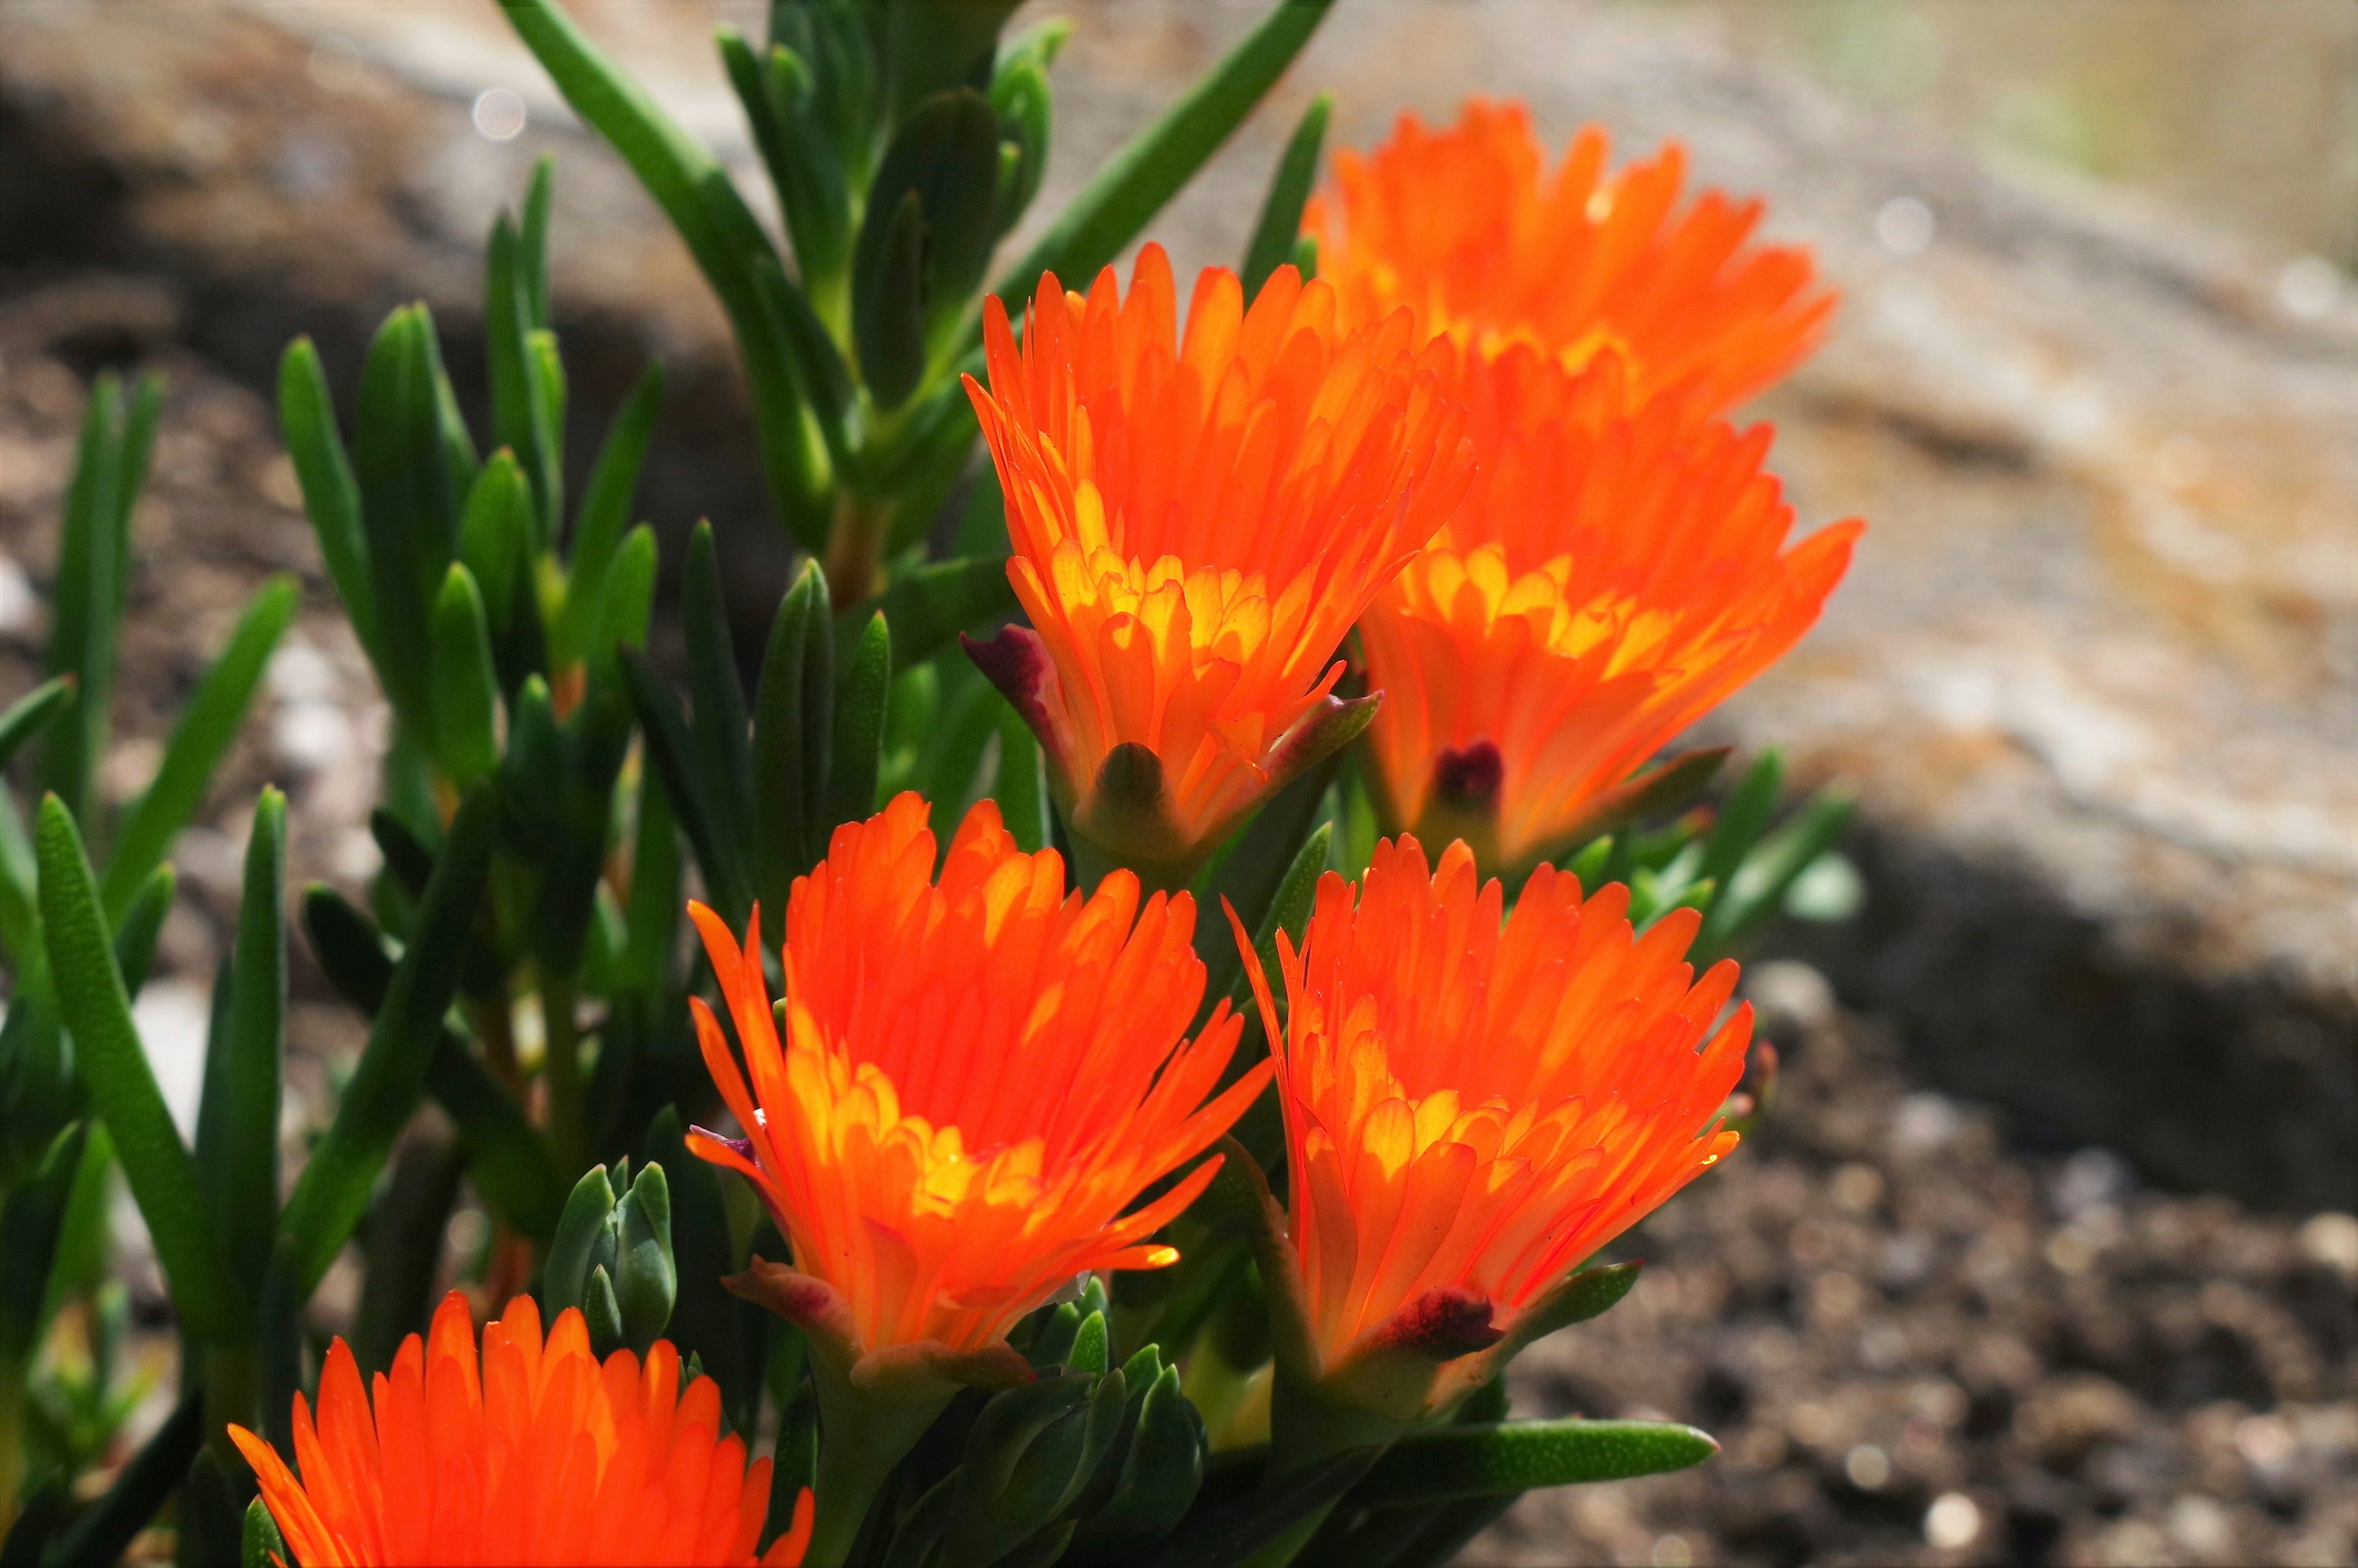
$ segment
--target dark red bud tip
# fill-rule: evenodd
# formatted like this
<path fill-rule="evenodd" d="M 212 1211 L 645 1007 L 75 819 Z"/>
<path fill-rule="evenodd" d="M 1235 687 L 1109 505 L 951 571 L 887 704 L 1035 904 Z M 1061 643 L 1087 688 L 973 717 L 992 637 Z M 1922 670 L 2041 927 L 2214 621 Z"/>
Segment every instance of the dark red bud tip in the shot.
<path fill-rule="evenodd" d="M 979 640 L 961 632 L 959 642 L 975 665 L 1007 699 L 1044 743 L 1054 733 L 1050 709 L 1057 681 L 1055 665 L 1039 635 L 1028 627 L 1009 625 L 990 640 Z"/>
<path fill-rule="evenodd" d="M 751 1140 L 742 1138 L 729 1138 L 691 1123 L 689 1135 L 723 1146 L 751 1163 L 757 1158 Z"/>
<path fill-rule="evenodd" d="M 1435 1288 L 1412 1300 L 1378 1331 L 1374 1347 L 1443 1361 L 1490 1348 L 1503 1338 L 1503 1331 L 1493 1325 L 1491 1303 L 1486 1298 L 1459 1286 Z"/>

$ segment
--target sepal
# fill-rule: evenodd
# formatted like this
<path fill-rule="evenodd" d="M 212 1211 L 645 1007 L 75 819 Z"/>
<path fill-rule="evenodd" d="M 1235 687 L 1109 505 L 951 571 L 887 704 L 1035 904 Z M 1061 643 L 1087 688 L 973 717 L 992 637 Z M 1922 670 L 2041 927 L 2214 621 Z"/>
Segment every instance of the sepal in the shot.
<path fill-rule="evenodd" d="M 837 1368 L 846 1386 L 865 1397 L 899 1403 L 945 1402 L 961 1388 L 1007 1389 L 1033 1380 L 1031 1364 L 1003 1340 L 973 1351 L 957 1351 L 936 1340 L 865 1350 L 860 1346 L 850 1305 L 832 1284 L 783 1264 L 754 1257 L 744 1271 L 721 1281 L 732 1293 L 773 1312 L 802 1329 L 810 1341 L 815 1366 Z"/>

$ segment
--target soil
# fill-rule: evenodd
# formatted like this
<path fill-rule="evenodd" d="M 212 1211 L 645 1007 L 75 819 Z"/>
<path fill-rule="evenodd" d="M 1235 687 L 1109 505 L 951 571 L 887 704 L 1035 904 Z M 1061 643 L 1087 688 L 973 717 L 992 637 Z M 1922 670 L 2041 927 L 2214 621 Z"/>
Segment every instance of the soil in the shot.
<path fill-rule="evenodd" d="M 1794 961 L 1755 965 L 1747 984 L 1785 1059 L 1776 1098 L 1755 1136 L 1615 1249 L 1649 1261 L 1638 1289 L 1609 1315 L 1537 1345 L 1515 1368 L 1516 1413 L 1665 1417 L 1699 1424 L 1725 1444 L 1719 1458 L 1679 1476 L 1531 1495 L 1464 1559 L 1482 1564 L 1631 1563 L 2338 1564 L 2358 1560 L 2358 1325 L 2353 1319 L 2358 1218 L 2331 1212 L 2299 1220 L 2252 1212 L 2223 1197 L 2153 1192 L 2110 1150 L 2024 1153 L 1993 1108 L 1921 1089 L 1888 1029 L 1840 1010 L 1818 972 Z"/>

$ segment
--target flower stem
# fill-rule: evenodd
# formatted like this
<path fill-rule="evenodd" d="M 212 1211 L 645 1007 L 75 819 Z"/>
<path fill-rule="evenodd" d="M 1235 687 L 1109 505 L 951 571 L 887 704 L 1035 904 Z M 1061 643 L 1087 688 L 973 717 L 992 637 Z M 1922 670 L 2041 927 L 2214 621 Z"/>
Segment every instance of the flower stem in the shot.
<path fill-rule="evenodd" d="M 882 560 L 894 509 L 890 500 L 861 496 L 846 487 L 838 492 L 823 568 L 833 606 L 840 614 L 880 592 Z"/>
<path fill-rule="evenodd" d="M 875 1396 L 852 1386 L 849 1368 L 814 1340 L 810 1347 L 810 1365 L 819 1404 L 820 1443 L 816 1487 L 814 1531 L 804 1562 L 804 1568 L 839 1568 L 849 1560 L 876 1497 L 893 1470 L 948 1403 L 955 1389 L 936 1397 L 902 1400 Z"/>

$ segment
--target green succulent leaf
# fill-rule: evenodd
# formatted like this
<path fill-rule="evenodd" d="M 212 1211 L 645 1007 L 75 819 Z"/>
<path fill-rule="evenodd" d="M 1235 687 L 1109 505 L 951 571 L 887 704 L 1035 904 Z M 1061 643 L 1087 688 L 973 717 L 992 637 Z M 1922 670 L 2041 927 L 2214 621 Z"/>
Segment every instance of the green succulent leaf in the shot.
<path fill-rule="evenodd" d="M 54 1542 L 44 1562 L 54 1564 L 112 1563 L 121 1561 L 131 1544 L 183 1481 L 204 1444 L 206 1432 L 204 1390 L 200 1382 L 192 1379 L 184 1389 L 169 1416 L 124 1467 L 101 1497 Z"/>
<path fill-rule="evenodd" d="M 561 516 L 562 427 L 556 389 L 548 385 L 533 340 L 542 326 L 534 319 L 531 289 L 516 229 L 504 211 L 494 221 L 488 249 L 484 328 L 493 441 L 510 452 L 529 481 L 532 502 L 534 554 L 556 537 Z"/>
<path fill-rule="evenodd" d="M 1002 619 L 1015 609 L 1014 594 L 1008 579 L 1005 557 L 953 558 L 897 571 L 883 592 L 863 602 L 850 612 L 856 623 L 863 624 L 866 612 L 882 611 L 891 625 L 896 661 L 903 669 L 928 662 L 961 632 L 973 631 Z"/>
<path fill-rule="evenodd" d="M 1260 101 L 1322 22 L 1333 0 L 1280 0 L 1259 25 L 1184 95 L 1111 157 L 1029 252 L 1001 276 L 993 289 L 1014 308 L 1032 294 L 1044 273 L 1053 272 L 1070 286 L 1083 287 L 1098 269 L 1111 262 L 1208 158 Z"/>
<path fill-rule="evenodd" d="M 580 32 L 552 0 L 501 0 L 511 24 L 543 65 L 575 112 L 619 151 L 686 243 L 730 319 L 752 395 L 761 452 L 775 503 L 795 538 L 808 550 L 825 546 L 828 480 L 823 446 L 809 427 L 803 393 L 785 346 L 772 330 L 752 274 L 753 257 L 775 253 L 721 166 Z"/>
<path fill-rule="evenodd" d="M 168 739 L 155 777 L 119 821 L 103 885 L 103 903 L 110 914 L 119 918 L 200 805 L 219 764 L 233 741 L 271 655 L 297 609 L 298 590 L 292 578 L 276 575 L 256 590 L 225 649 L 200 680 Z"/>
<path fill-rule="evenodd" d="M 280 426 L 327 570 L 362 647 L 379 669 L 387 659 L 380 640 L 367 538 L 362 524 L 361 493 L 338 428 L 332 400 L 315 345 L 307 335 L 290 342 L 281 358 L 277 387 Z"/>
<path fill-rule="evenodd" d="M 1381 1451 L 1370 1447 L 1347 1449 L 1316 1460 L 1283 1476 L 1271 1479 L 1246 1497 L 1197 1516 L 1161 1551 L 1142 1560 L 1149 1568 L 1228 1568 L 1250 1561 L 1255 1553 L 1301 1530 L 1321 1516 L 1369 1471 Z"/>
<path fill-rule="evenodd" d="M 431 738 L 429 611 L 456 546 L 460 488 L 439 402 L 439 362 L 430 318 L 421 305 L 395 309 L 375 335 L 363 370 L 356 423 L 354 460 L 382 654 L 376 671 L 397 714 L 423 739 Z"/>
<path fill-rule="evenodd" d="M 130 519 L 146 478 L 162 402 L 162 381 L 152 375 L 141 378 L 125 405 L 119 380 L 109 372 L 97 378 L 90 398 L 61 523 L 57 572 L 51 589 L 53 618 L 48 657 L 49 673 L 76 677 L 70 723 L 51 730 L 45 753 L 47 785 L 66 799 L 79 818 L 87 816 L 93 772 L 106 747 L 120 621 L 125 606 L 130 575 Z"/>
<path fill-rule="evenodd" d="M 1703 1462 L 1719 1450 L 1713 1438 L 1691 1427 L 1669 1423 L 1566 1420 L 1440 1427 L 1414 1432 L 1397 1442 L 1353 1492 L 1357 1498 L 1384 1509 L 1432 1505 L 1535 1488 L 1631 1477 L 1685 1468 Z"/>
<path fill-rule="evenodd" d="M 611 1254 L 610 1221 L 617 1200 L 606 1166 L 600 1163 L 583 1173 L 569 1195 L 551 1241 L 542 1277 L 545 1303 L 551 1316 L 568 1307 L 582 1307 L 602 1248 Z"/>
<path fill-rule="evenodd" d="M 330 1126 L 314 1150 L 281 1215 L 280 1250 L 293 1299 L 307 1300 L 358 1223 L 392 1145 L 419 1098 L 471 942 L 496 831 L 496 805 L 491 785 L 485 781 L 469 788 L 450 826 L 382 1007 Z"/>
<path fill-rule="evenodd" d="M 60 1014 L 76 1044 L 79 1070 L 111 1135 L 126 1178 L 153 1237 L 183 1321 L 201 1339 L 222 1343 L 241 1336 L 246 1325 L 248 1294 L 230 1265 L 222 1238 L 212 1221 L 194 1161 L 173 1124 L 131 1016 L 129 1000 L 79 833 L 63 802 L 52 794 L 43 799 L 38 823 L 39 902 L 49 964 Z"/>
<path fill-rule="evenodd" d="M 756 694 L 752 741 L 754 792 L 763 807 L 758 816 L 756 888 L 771 940 L 781 938 L 787 895 L 793 880 L 816 861 L 824 841 L 820 816 L 827 776 L 834 708 L 834 647 L 831 633 L 832 613 L 825 577 L 816 561 L 806 560 L 773 621 Z"/>
<path fill-rule="evenodd" d="M 880 612 L 870 618 L 846 670 L 835 708 L 827 804 L 824 816 L 827 833 L 837 824 L 863 820 L 877 809 L 877 783 L 892 666 L 892 643 L 886 618 Z"/>
<path fill-rule="evenodd" d="M 1318 162 L 1332 107 L 1331 94 L 1320 93 L 1312 100 L 1283 151 L 1246 254 L 1241 277 L 1244 296 L 1249 303 L 1273 272 L 1291 262 L 1304 207 L 1316 177 Z"/>
<path fill-rule="evenodd" d="M 275 1521 L 262 1500 L 258 1497 L 248 1504 L 243 1521 L 241 1547 L 241 1568 L 275 1568 L 293 1561 Z"/>
<path fill-rule="evenodd" d="M 222 1180 L 216 1218 L 233 1268 L 245 1280 L 262 1279 L 270 1260 L 277 1213 L 280 1104 L 287 978 L 284 909 L 287 843 L 287 798 L 276 789 L 265 788 L 256 806 L 248 846 L 226 1012 L 226 1056 L 221 1125 Z"/>
<path fill-rule="evenodd" d="M 677 1294 L 677 1274 L 673 1253 L 672 1213 L 667 1178 L 661 1164 L 644 1164 L 617 1206 L 613 1221 L 619 1229 L 614 1288 L 622 1325 L 624 1343 L 643 1357 L 669 1324 Z"/>
<path fill-rule="evenodd" d="M 996 707 L 1000 749 L 997 780 L 993 791 L 1005 825 L 1025 853 L 1036 853 L 1053 844 L 1049 793 L 1041 747 L 1022 717 L 1001 697 Z"/>
<path fill-rule="evenodd" d="M 433 630 L 435 731 L 443 772 L 462 787 L 492 773 L 499 764 L 498 687 L 484 603 L 465 563 L 452 562 L 435 603 Z"/>
<path fill-rule="evenodd" d="M 446 1027 L 427 1069 L 427 1089 L 451 1118 L 469 1153 L 471 1179 L 491 1206 L 522 1233 L 546 1242 L 554 1231 L 567 1193 L 540 1137 L 514 1097 L 489 1072 L 462 1038 Z M 315 883 L 305 891 L 302 919 L 315 958 L 340 997 L 373 1020 L 391 985 L 395 964 L 373 921 L 330 887 Z"/>
<path fill-rule="evenodd" d="M 558 669 L 599 653 L 590 641 L 609 570 L 629 526 L 635 491 L 663 400 L 665 379 L 660 362 L 649 362 L 610 425 L 595 461 L 576 517 L 568 557 L 566 595 L 552 648 L 552 661 Z"/>
<path fill-rule="evenodd" d="M 1739 868 L 1725 881 L 1724 892 L 1712 904 L 1693 948 L 1692 958 L 1698 963 L 1713 960 L 1744 939 L 1773 913 L 1803 872 L 1839 841 L 1855 807 L 1848 795 L 1830 789 L 1812 797 L 1792 818 L 1750 849 Z"/>

